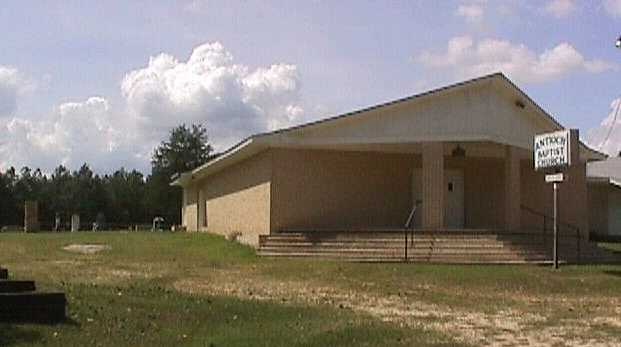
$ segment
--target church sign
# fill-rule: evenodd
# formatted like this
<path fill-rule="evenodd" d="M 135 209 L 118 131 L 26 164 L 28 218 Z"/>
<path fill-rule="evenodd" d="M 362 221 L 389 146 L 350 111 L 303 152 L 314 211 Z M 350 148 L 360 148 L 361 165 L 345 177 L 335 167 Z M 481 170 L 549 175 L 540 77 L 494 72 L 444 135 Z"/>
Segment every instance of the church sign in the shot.
<path fill-rule="evenodd" d="M 564 130 L 536 135 L 534 139 L 534 154 L 535 170 L 552 169 L 560 169 L 565 168 L 571 165 L 571 154 L 570 141 L 571 137 L 570 130 Z"/>
<path fill-rule="evenodd" d="M 548 174 L 545 177 L 545 182 L 553 184 L 553 242 L 553 267 L 558 270 L 559 262 L 558 252 L 559 243 L 558 239 L 559 235 L 559 219 L 558 215 L 559 207 L 559 186 L 565 179 L 563 171 L 567 169 L 571 164 L 572 151 L 571 144 L 575 144 L 573 155 L 576 155 L 576 162 L 578 161 L 577 156 L 579 150 L 578 145 L 578 130 L 562 130 L 553 132 L 536 135 L 534 138 L 534 158 L 535 170 L 542 170 Z"/>

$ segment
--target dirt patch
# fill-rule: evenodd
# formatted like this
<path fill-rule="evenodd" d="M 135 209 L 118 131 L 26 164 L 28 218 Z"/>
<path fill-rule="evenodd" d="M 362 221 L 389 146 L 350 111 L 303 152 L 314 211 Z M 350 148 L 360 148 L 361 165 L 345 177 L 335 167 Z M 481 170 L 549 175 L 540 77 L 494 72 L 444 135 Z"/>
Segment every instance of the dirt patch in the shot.
<path fill-rule="evenodd" d="M 404 295 L 384 295 L 325 286 L 315 283 L 291 281 L 278 281 L 245 271 L 211 271 L 208 278 L 190 278 L 181 280 L 174 283 L 176 289 L 183 292 L 231 296 L 248 299 L 307 304 L 323 304 L 364 313 L 401 326 L 417 327 L 430 330 L 440 331 L 454 338 L 458 341 L 481 346 L 520 346 L 524 345 L 537 346 L 563 345 L 570 346 L 618 346 L 619 344 L 614 337 L 603 336 L 594 333 L 592 325 L 584 320 L 575 319 L 552 322 L 544 315 L 510 309 L 488 312 L 471 311 L 419 301 L 415 297 Z M 596 322 L 614 326 L 618 323 L 618 318 L 609 316 L 600 318 Z"/>
<path fill-rule="evenodd" d="M 94 244 L 71 244 L 64 247 L 63 246 L 63 250 L 76 253 L 85 254 L 94 254 L 102 251 L 111 249 L 110 245 Z"/>

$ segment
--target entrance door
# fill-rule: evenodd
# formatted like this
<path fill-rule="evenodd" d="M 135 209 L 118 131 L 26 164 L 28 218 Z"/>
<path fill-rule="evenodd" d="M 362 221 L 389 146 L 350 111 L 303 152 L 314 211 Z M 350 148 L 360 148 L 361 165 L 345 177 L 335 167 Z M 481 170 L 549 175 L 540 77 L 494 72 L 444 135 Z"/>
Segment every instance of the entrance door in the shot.
<path fill-rule="evenodd" d="M 464 227 L 464 176 L 462 170 L 445 170 L 445 224 L 447 228 L 451 228 L 460 229 Z"/>

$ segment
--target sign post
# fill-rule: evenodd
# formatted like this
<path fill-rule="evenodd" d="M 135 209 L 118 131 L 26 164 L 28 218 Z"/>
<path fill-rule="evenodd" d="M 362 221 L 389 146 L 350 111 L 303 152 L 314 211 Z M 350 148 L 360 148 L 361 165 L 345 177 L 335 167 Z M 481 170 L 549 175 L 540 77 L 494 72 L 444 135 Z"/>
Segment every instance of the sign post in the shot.
<path fill-rule="evenodd" d="M 558 197 L 559 185 L 565 179 L 562 171 L 566 169 L 572 164 L 572 142 L 577 143 L 577 130 L 563 130 L 554 132 L 536 135 L 534 139 L 534 152 L 535 170 L 544 171 L 548 173 L 545 177 L 546 183 L 553 183 L 553 217 L 554 221 L 553 232 L 553 265 L 556 270 L 559 266 L 558 252 L 559 222 L 559 201 Z M 578 147 L 573 150 L 578 150 Z"/>
<path fill-rule="evenodd" d="M 563 173 L 557 173 L 555 174 L 547 174 L 545 177 L 546 183 L 553 183 L 553 233 L 554 237 L 553 244 L 553 256 L 554 268 L 558 270 L 558 247 L 559 219 L 559 203 L 558 195 L 559 183 L 563 182 L 564 177 Z"/>
<path fill-rule="evenodd" d="M 553 256 L 554 268 L 557 269 L 559 268 L 558 259 L 558 224 L 559 226 L 558 219 L 558 182 L 553 182 L 553 196 L 554 202 L 553 213 L 554 225 L 553 229 L 554 234 L 553 251 Z"/>

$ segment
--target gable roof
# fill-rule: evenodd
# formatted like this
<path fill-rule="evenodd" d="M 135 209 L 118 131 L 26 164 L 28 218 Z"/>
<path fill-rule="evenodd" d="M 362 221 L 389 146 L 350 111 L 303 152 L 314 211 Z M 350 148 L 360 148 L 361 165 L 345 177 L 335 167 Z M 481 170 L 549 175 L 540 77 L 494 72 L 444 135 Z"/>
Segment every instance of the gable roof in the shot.
<path fill-rule="evenodd" d="M 507 91 L 534 110 L 540 121 L 546 124 L 546 128 L 554 130 L 563 129 L 564 127 L 505 76 L 500 72 L 483 76 L 395 100 L 346 113 L 299 125 L 253 135 L 232 146 L 216 158 L 191 171 L 182 173 L 170 184 L 183 186 L 192 180 L 205 177 L 235 163 L 239 162 L 271 147 L 278 147 L 284 145 L 287 140 L 304 133 L 335 125 L 341 122 L 359 119 L 373 112 L 408 103 L 420 102 L 458 91 L 470 89 L 491 82 L 503 87 Z M 586 155 L 587 160 L 600 160 L 605 159 L 606 155 L 590 148 L 584 143 L 580 142 L 581 155 Z M 497 141 L 501 143 L 502 139 L 481 138 L 482 140 Z"/>

